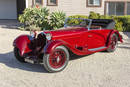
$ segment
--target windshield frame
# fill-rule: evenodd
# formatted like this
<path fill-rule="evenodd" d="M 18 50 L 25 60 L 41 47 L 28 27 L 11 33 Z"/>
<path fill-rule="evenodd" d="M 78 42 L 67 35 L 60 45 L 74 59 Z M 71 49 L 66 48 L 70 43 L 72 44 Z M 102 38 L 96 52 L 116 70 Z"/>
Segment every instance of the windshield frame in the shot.
<path fill-rule="evenodd" d="M 89 22 L 88 26 L 84 28 L 87 28 L 89 31 L 92 23 L 92 19 L 88 19 L 80 18 L 66 18 L 65 21 L 64 26 L 66 29 L 67 25 L 67 21 L 70 19 L 75 19 L 84 20 L 88 20 Z"/>

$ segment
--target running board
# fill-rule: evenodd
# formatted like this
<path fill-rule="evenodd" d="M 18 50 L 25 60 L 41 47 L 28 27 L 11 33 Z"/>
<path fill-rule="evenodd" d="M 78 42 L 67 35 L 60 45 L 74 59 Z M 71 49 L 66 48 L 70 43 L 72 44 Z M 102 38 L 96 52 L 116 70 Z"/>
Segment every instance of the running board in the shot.
<path fill-rule="evenodd" d="M 91 51 L 95 51 L 107 48 L 103 46 L 103 47 L 96 48 L 90 49 L 87 50 Z"/>

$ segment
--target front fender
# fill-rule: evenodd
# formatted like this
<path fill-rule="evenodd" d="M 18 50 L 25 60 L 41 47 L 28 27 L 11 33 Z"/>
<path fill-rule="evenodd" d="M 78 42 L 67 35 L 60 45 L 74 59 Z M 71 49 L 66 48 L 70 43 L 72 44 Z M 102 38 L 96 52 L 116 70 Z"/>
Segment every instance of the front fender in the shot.
<path fill-rule="evenodd" d="M 67 43 L 63 41 L 57 40 L 53 41 L 50 41 L 44 48 L 44 53 L 47 54 L 51 54 L 51 51 L 52 53 L 54 49 L 59 46 L 64 46 L 75 54 L 78 55 L 84 55 L 89 54 L 87 51 L 83 52 L 85 51 L 81 51 L 73 47 Z"/>
<path fill-rule="evenodd" d="M 29 49 L 28 45 L 31 41 L 29 39 L 29 35 L 22 35 L 18 37 L 14 40 L 13 45 L 13 46 L 18 48 L 20 51 L 21 56 L 23 56 L 23 54 L 33 51 L 30 49 Z"/>
<path fill-rule="evenodd" d="M 58 46 L 65 45 L 65 43 L 64 42 L 59 40 L 54 40 L 56 41 L 50 41 L 44 48 L 44 52 L 45 54 L 49 54 Z"/>

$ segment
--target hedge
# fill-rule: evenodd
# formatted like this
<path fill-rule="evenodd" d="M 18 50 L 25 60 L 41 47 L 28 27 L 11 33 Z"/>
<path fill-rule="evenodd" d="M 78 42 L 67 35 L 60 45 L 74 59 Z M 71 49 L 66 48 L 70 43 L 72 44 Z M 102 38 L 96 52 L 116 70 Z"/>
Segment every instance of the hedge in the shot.
<path fill-rule="evenodd" d="M 24 26 L 23 27 L 24 30 L 30 29 L 30 28 L 38 30 L 38 29 L 40 30 L 47 29 L 45 30 L 56 29 L 60 29 L 58 28 L 63 27 L 65 21 L 66 15 L 65 13 L 61 11 L 55 12 L 50 13 L 49 10 L 50 9 L 39 7 L 41 8 L 36 8 L 37 7 L 33 8 L 29 8 L 25 9 L 23 13 L 25 14 L 20 15 L 19 18 L 20 24 L 21 22 Z M 75 18 L 90 19 L 114 19 L 116 23 L 115 25 L 115 29 L 119 31 L 128 32 L 130 32 L 130 15 L 126 16 L 114 16 L 100 15 L 99 13 L 91 12 L 90 12 L 89 16 L 83 15 L 77 15 L 69 16 L 69 18 Z M 79 24 L 79 23 L 84 20 L 81 20 L 80 20 L 73 19 L 69 20 L 68 24 Z"/>
<path fill-rule="evenodd" d="M 101 15 L 98 13 L 92 12 L 91 11 L 89 16 L 83 15 L 77 15 L 69 16 L 69 18 L 82 18 L 95 19 L 114 19 L 114 20 L 116 24 L 115 25 L 115 29 L 119 31 L 126 32 L 130 32 L 130 15 L 124 16 L 113 16 Z M 73 19 L 70 21 L 68 22 L 73 22 L 74 24 L 74 19 Z M 76 21 L 78 20 L 76 20 L 75 19 L 75 23 L 79 23 L 77 22 Z"/>
<path fill-rule="evenodd" d="M 128 16 L 116 16 L 113 18 L 119 22 L 117 23 L 120 23 L 121 24 L 122 22 L 122 31 L 126 32 L 130 32 L 130 15 L 126 15 Z"/>

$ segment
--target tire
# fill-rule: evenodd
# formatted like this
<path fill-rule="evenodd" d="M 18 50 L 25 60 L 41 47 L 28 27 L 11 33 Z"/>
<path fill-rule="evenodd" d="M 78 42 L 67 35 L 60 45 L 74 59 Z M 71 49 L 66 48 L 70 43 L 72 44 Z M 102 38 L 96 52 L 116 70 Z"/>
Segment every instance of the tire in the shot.
<path fill-rule="evenodd" d="M 56 48 L 53 52 L 49 54 L 45 54 L 43 58 L 43 61 L 44 67 L 47 71 L 52 73 L 57 72 L 64 70 L 64 69 L 67 65 L 69 61 L 69 53 L 67 49 L 63 46 L 60 46 L 56 47 Z"/>
<path fill-rule="evenodd" d="M 22 63 L 25 63 L 25 58 L 20 55 L 19 50 L 16 46 L 14 49 L 14 54 L 17 60 Z"/>
<path fill-rule="evenodd" d="M 109 52 L 114 52 L 116 50 L 118 43 L 117 44 L 118 40 L 118 36 L 114 33 L 111 38 L 109 42 L 109 45 L 106 51 Z"/>

